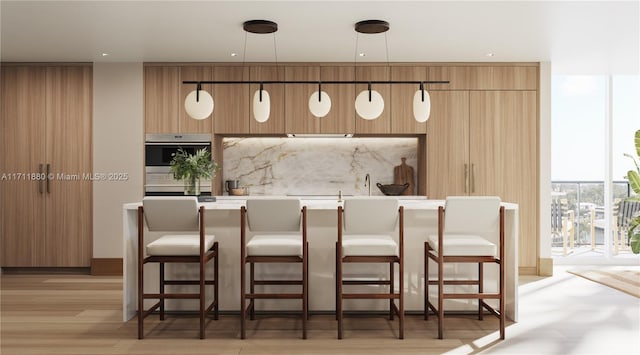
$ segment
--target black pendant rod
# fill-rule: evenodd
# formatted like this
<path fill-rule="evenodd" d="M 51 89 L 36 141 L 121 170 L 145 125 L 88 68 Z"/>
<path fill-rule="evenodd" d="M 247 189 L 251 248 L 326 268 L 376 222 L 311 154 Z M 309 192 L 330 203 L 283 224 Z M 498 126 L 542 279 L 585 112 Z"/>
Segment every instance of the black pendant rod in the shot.
<path fill-rule="evenodd" d="M 317 85 L 319 81 L 256 81 L 251 80 L 247 81 L 182 81 L 183 84 L 257 84 L 313 84 Z M 322 81 L 321 84 L 411 84 L 415 85 L 426 84 L 449 84 L 451 81 Z"/>

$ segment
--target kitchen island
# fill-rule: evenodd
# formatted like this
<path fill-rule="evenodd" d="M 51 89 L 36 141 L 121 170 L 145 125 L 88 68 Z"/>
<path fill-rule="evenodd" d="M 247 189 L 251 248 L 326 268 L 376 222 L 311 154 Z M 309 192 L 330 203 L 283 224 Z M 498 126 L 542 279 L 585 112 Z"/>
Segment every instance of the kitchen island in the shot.
<path fill-rule="evenodd" d="M 341 203 L 336 196 L 303 196 L 300 203 L 307 208 L 307 221 L 309 248 L 309 306 L 311 312 L 333 312 L 335 308 L 335 244 L 337 240 L 337 206 Z M 221 311 L 240 311 L 240 207 L 245 205 L 247 197 L 218 196 L 216 202 L 202 203 L 205 208 L 205 222 L 207 234 L 214 234 L 219 244 L 219 302 Z M 445 203 L 441 200 L 428 200 L 423 196 L 400 196 L 398 201 L 405 211 L 404 220 L 405 232 L 404 236 L 405 258 L 404 274 L 405 286 L 405 308 L 407 312 L 423 312 L 424 268 L 424 244 L 427 234 L 437 234 L 437 208 Z M 137 305 L 137 208 L 141 203 L 123 204 L 123 320 L 127 321 L 135 316 Z M 504 203 L 505 215 L 506 317 L 517 322 L 518 249 L 518 204 Z M 265 278 L 276 275 L 280 277 L 290 274 L 294 278 L 299 272 L 296 266 L 278 264 L 256 265 L 256 278 Z M 345 279 L 351 272 L 376 278 L 389 273 L 385 265 L 360 264 L 345 267 Z M 299 300 L 258 300 L 256 304 L 256 310 L 299 310 Z M 377 300 L 345 300 L 345 310 L 388 310 L 388 303 Z M 196 265 L 173 264 L 166 267 L 167 276 L 198 278 L 198 269 Z M 456 264 L 444 270 L 447 277 L 465 278 L 477 275 L 477 266 L 473 264 Z M 158 266 L 152 264 L 145 266 L 145 290 L 156 290 L 158 286 Z M 485 269 L 485 291 L 497 290 L 498 266 L 486 264 Z M 446 300 L 445 304 L 446 310 L 477 310 L 477 303 L 473 300 Z M 197 302 L 192 300 L 167 300 L 167 309 L 197 309 Z M 145 231 L 145 245 L 161 235 Z M 436 296 L 437 288 L 432 286 L 430 290 L 431 298 Z M 251 198 L 274 198 L 274 196 L 251 196 Z M 354 290 L 361 288 L 381 286 L 354 286 Z M 211 288 L 207 288 L 208 298 L 211 299 Z M 436 268 L 432 267 L 430 271 L 435 276 Z M 452 286 L 464 290 L 467 286 Z M 208 266 L 208 273 L 214 271 Z M 147 300 L 151 304 L 154 300 Z"/>

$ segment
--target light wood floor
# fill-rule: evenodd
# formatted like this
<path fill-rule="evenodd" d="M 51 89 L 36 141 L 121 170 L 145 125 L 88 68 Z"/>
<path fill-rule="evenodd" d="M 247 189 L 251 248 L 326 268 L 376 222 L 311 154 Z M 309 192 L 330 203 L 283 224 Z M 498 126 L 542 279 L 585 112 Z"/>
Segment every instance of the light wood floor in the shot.
<path fill-rule="evenodd" d="M 397 323 L 380 318 L 348 317 L 345 322 L 345 340 L 336 340 L 336 323 L 333 316 L 323 315 L 311 317 L 309 339 L 300 340 L 300 321 L 294 317 L 275 318 L 267 317 L 249 323 L 248 340 L 239 340 L 239 322 L 237 316 L 222 316 L 219 321 L 210 321 L 207 326 L 207 340 L 197 340 L 197 317 L 171 317 L 161 323 L 154 315 L 146 319 L 146 340 L 136 340 L 136 319 L 126 323 L 121 322 L 121 278 L 68 275 L 2 275 L 0 294 L 1 300 L 0 354 L 288 354 L 416 354 L 445 353 L 468 354 L 472 353 L 537 354 L 640 354 L 640 300 L 631 296 L 556 269 L 556 276 L 549 278 L 523 278 L 520 288 L 520 322 L 508 324 L 506 341 L 498 341 L 497 320 L 490 316 L 479 322 L 470 316 L 454 315 L 446 318 L 446 340 L 436 340 L 436 319 L 425 322 L 418 316 L 406 317 L 405 340 L 397 340 Z"/>

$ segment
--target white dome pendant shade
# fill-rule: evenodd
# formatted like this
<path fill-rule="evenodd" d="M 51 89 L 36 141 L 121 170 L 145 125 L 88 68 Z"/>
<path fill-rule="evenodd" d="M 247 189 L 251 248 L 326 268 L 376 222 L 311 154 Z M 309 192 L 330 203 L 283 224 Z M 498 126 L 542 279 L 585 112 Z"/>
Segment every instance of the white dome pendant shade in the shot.
<path fill-rule="evenodd" d="M 184 105 L 186 113 L 191 117 L 198 120 L 203 120 L 209 117 L 213 111 L 214 107 L 214 101 L 212 96 L 206 91 L 201 89 L 197 89 L 189 93 L 186 97 Z"/>
<path fill-rule="evenodd" d="M 310 97 L 308 102 L 308 106 L 310 111 L 315 117 L 320 118 L 325 117 L 329 112 L 331 108 L 331 100 L 328 94 L 324 91 L 315 91 Z"/>
<path fill-rule="evenodd" d="M 253 98 L 253 111 L 254 119 L 258 122 L 262 123 L 266 122 L 269 118 L 270 114 L 270 98 L 269 93 L 265 90 L 261 87 L 261 88 L 255 91 Z"/>
<path fill-rule="evenodd" d="M 428 91 L 418 89 L 414 95 L 413 102 L 413 113 L 414 117 L 417 122 L 425 122 L 429 119 L 431 107 L 430 96 Z"/>
<path fill-rule="evenodd" d="M 366 89 L 360 92 L 356 98 L 355 103 L 355 108 L 358 115 L 364 119 L 368 120 L 372 120 L 378 118 L 382 113 L 384 109 L 384 100 L 380 94 L 380 93 L 375 90 Z"/>

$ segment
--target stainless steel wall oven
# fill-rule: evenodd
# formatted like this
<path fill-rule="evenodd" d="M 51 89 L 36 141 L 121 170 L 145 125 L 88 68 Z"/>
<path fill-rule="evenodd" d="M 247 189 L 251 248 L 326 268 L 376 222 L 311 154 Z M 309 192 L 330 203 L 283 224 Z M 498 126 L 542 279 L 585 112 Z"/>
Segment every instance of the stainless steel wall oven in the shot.
<path fill-rule="evenodd" d="M 172 155 L 180 148 L 191 154 L 203 148 L 207 149 L 211 152 L 211 134 L 147 134 L 145 137 L 145 195 L 149 196 L 154 195 L 180 195 L 184 194 L 184 182 L 174 179 L 170 171 L 170 163 L 172 159 Z M 201 180 L 201 195 L 211 195 L 211 180 Z"/>

